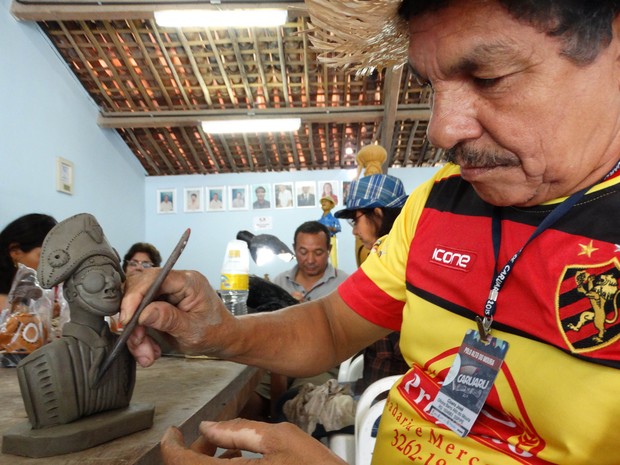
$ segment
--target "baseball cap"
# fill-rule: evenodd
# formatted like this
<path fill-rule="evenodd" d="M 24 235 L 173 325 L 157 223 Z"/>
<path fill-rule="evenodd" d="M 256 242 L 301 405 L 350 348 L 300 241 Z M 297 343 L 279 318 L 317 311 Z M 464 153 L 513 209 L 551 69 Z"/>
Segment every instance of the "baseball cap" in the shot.
<path fill-rule="evenodd" d="M 352 181 L 346 201 L 346 208 L 335 213 L 334 216 L 338 218 L 353 218 L 356 210 L 376 208 L 400 208 L 405 204 L 407 197 L 402 181 L 394 176 L 383 174 L 374 174 Z"/>

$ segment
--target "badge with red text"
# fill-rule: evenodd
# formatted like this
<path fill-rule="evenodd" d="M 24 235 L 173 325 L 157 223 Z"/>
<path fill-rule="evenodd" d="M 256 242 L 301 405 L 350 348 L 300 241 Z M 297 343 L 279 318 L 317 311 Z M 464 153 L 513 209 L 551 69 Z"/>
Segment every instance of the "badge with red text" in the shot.
<path fill-rule="evenodd" d="M 492 337 L 489 342 L 481 342 L 479 332 L 469 329 L 466 334 L 454 361 L 439 392 L 433 402 L 429 413 L 462 437 L 466 436 L 474 425 L 497 376 L 508 349 L 508 342 Z"/>

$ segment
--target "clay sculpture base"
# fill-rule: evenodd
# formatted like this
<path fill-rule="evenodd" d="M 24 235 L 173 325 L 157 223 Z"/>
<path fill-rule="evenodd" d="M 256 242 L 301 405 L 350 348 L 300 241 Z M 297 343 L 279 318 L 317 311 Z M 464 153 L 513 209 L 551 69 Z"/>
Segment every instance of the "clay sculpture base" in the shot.
<path fill-rule="evenodd" d="M 144 429 L 150 428 L 153 424 L 154 410 L 154 404 L 136 403 L 122 409 L 112 410 L 89 416 L 67 424 L 46 428 L 32 429 L 29 421 L 6 432 L 3 436 L 2 449 L 3 453 L 37 458 L 46 457 L 80 451 Z"/>

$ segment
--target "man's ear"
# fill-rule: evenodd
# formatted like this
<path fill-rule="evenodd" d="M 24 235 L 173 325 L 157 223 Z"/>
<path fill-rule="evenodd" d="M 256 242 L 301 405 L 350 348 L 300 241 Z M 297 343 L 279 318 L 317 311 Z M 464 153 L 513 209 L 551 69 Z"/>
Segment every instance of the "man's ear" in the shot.
<path fill-rule="evenodd" d="M 384 214 L 382 209 L 378 207 L 375 207 L 373 211 L 374 215 L 378 217 L 379 218 L 383 219 Z"/>

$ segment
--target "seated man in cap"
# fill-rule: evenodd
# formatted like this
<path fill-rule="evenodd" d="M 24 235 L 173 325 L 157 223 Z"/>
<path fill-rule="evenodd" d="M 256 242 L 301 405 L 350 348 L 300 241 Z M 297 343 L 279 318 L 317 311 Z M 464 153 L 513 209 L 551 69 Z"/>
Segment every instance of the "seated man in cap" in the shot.
<path fill-rule="evenodd" d="M 20 363 L 17 369 L 22 396 L 31 425 L 35 429 L 65 424 L 96 413 L 128 406 L 132 395 L 135 379 L 136 364 L 126 348 L 121 352 L 99 384 L 95 383 L 100 366 L 114 345 L 116 337 L 110 330 L 104 318 L 118 312 L 122 296 L 121 283 L 124 279 L 118 255 L 108 242 L 95 218 L 88 214 L 79 214 L 60 223 L 51 230 L 43 243 L 37 277 L 45 289 L 64 281 L 64 295 L 70 306 L 70 321 L 64 325 L 62 337 L 35 351 Z"/>

